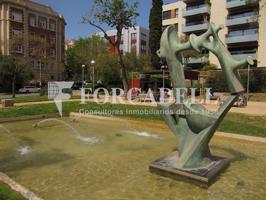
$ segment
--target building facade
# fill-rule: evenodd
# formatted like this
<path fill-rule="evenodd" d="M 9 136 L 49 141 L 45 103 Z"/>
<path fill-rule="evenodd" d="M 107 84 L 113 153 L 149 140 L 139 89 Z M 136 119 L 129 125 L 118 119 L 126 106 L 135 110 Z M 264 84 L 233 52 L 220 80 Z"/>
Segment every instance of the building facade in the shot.
<path fill-rule="evenodd" d="M 122 37 L 120 45 L 120 50 L 124 55 L 127 53 L 135 53 L 137 57 L 138 56 L 143 55 L 148 55 L 149 53 L 149 31 L 143 27 L 137 26 L 135 28 L 123 29 L 122 33 Z M 114 41 L 116 40 L 116 36 L 117 32 L 116 30 L 110 30 L 106 32 L 109 37 Z M 110 52 L 113 53 L 116 51 L 114 46 L 110 44 Z M 104 34 L 102 32 L 95 34 L 103 38 L 104 38 Z"/>
<path fill-rule="evenodd" d="M 192 33 L 199 35 L 205 32 L 208 28 L 208 23 L 213 22 L 218 25 L 224 25 L 224 29 L 220 33 L 220 37 L 235 59 L 242 59 L 249 56 L 254 59 L 257 67 L 266 67 L 266 56 L 262 56 L 266 50 L 266 0 L 207 0 L 180 0 L 174 3 L 163 5 L 163 26 L 176 25 L 179 36 L 187 36 Z M 213 64 L 219 65 L 218 59 L 212 53 L 205 53 L 202 57 L 189 59 L 188 65 L 194 68 L 202 67 L 202 63 L 208 61 Z"/>
<path fill-rule="evenodd" d="M 42 82 L 46 82 L 50 80 L 63 80 L 64 62 L 64 52 L 65 30 L 65 26 L 66 24 L 64 18 L 52 9 L 51 7 L 34 2 L 30 0 L 1 0 L 0 5 L 0 42 L 1 40 L 0 50 L 2 54 L 11 56 L 18 62 L 30 65 L 34 76 L 34 80 Z"/>

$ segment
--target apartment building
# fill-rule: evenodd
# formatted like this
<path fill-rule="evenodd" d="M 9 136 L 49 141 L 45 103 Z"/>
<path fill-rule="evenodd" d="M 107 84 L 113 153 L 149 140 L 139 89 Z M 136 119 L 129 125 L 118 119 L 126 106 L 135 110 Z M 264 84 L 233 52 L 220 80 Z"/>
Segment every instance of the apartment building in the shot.
<path fill-rule="evenodd" d="M 66 40 L 65 43 L 65 50 L 67 50 L 73 47 L 74 47 L 75 42 L 73 41 L 75 40 Z"/>
<path fill-rule="evenodd" d="M 176 25 L 179 36 L 193 34 L 200 35 L 208 29 L 208 23 L 213 22 L 218 25 L 222 24 L 225 28 L 220 33 L 220 37 L 231 53 L 236 59 L 242 59 L 249 56 L 254 59 L 257 67 L 266 67 L 266 56 L 263 55 L 266 50 L 266 0 L 186 0 L 180 0 L 170 4 L 163 5 L 163 26 Z M 196 59 L 191 58 L 188 62 L 189 66 L 196 69 L 202 67 L 202 63 L 208 61 L 219 66 L 219 63 L 216 57 L 210 53 L 206 53 L 201 57 Z"/>
<path fill-rule="evenodd" d="M 120 50 L 124 55 L 127 53 L 135 53 L 137 57 L 138 56 L 143 55 L 148 55 L 149 53 L 149 31 L 143 27 L 137 26 L 135 28 L 123 29 L 122 33 L 122 37 L 120 45 Z M 107 33 L 108 37 L 109 35 L 113 41 L 115 41 L 117 32 L 116 30 L 111 30 L 107 31 Z M 113 53 L 116 51 L 114 46 L 110 44 L 110 52 Z M 102 32 L 95 34 L 103 38 L 104 38 L 104 34 Z"/>
<path fill-rule="evenodd" d="M 0 0 L 0 39 L 1 43 L 0 48 L 1 53 L 5 55 L 10 55 L 18 62 L 30 65 L 34 76 L 34 80 L 44 82 L 51 80 L 63 80 L 64 62 L 64 52 L 65 30 L 65 26 L 66 24 L 64 18 L 47 5 L 40 4 L 30 0 Z"/>

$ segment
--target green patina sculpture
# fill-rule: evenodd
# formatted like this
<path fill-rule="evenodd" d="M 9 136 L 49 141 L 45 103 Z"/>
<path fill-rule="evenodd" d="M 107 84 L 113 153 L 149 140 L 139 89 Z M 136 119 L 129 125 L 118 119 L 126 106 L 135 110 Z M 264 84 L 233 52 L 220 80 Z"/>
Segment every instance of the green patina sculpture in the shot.
<path fill-rule="evenodd" d="M 208 165 L 212 159 L 211 153 L 208 145 L 217 128 L 234 103 L 238 98 L 240 94 L 244 92 L 244 89 L 239 80 L 238 68 L 253 64 L 253 60 L 249 59 L 239 61 L 235 60 L 219 38 L 218 33 L 223 27 L 221 26 L 218 27 L 212 23 L 204 34 L 198 36 L 191 34 L 187 43 L 180 43 L 175 29 L 173 26 L 169 26 L 164 32 L 161 39 L 161 46 L 158 55 L 161 59 L 166 61 L 169 69 L 173 88 L 185 88 L 185 82 L 181 52 L 187 50 L 193 50 L 200 52 L 203 50 L 208 50 L 218 57 L 225 79 L 231 94 L 217 112 L 210 112 L 202 105 L 192 102 L 186 95 L 185 91 L 181 92 L 181 101 L 177 105 L 177 100 L 170 105 L 160 104 L 158 106 L 161 111 L 163 118 L 173 133 L 177 136 L 179 143 L 178 151 L 179 157 L 175 167 L 180 168 L 195 168 Z M 174 113 L 178 113 L 173 115 L 165 113 Z M 176 97 L 175 91 L 174 96 Z"/>

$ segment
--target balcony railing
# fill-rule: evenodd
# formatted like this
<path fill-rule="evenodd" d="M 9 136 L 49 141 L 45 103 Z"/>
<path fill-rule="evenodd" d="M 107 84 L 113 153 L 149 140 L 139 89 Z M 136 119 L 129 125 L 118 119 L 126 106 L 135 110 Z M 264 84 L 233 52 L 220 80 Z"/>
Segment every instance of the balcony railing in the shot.
<path fill-rule="evenodd" d="M 256 41 L 258 40 L 258 36 L 257 29 L 247 29 L 249 30 L 244 30 L 234 31 L 230 33 L 226 36 L 225 42 L 228 44 L 233 43 L 238 43 L 249 42 Z"/>
<path fill-rule="evenodd" d="M 187 7 L 185 11 L 184 9 L 183 16 L 183 17 L 192 16 L 194 15 L 205 14 L 207 13 L 210 14 L 210 6 L 206 4 L 202 4 L 200 5 L 199 5 L 191 7 Z"/>
<path fill-rule="evenodd" d="M 208 28 L 208 24 L 204 22 L 200 23 L 188 23 L 184 26 L 183 27 L 183 31 L 184 33 L 189 32 L 199 31 L 203 30 L 207 30 Z"/>
<path fill-rule="evenodd" d="M 250 57 L 254 60 L 257 60 L 257 54 L 255 53 L 244 53 L 240 54 L 232 54 L 233 58 L 235 58 L 237 60 L 243 60 L 249 57 Z"/>
<path fill-rule="evenodd" d="M 204 56 L 203 57 L 195 58 L 190 57 L 189 59 L 183 59 L 183 63 L 188 64 L 194 64 L 205 63 L 209 61 L 209 58 Z"/>
<path fill-rule="evenodd" d="M 249 5 L 258 3 L 258 0 L 227 0 L 227 4 L 226 5 L 227 9 L 233 8 L 246 6 Z"/>
<path fill-rule="evenodd" d="M 232 26 L 244 24 L 257 23 L 258 21 L 258 16 L 256 12 L 250 12 L 252 13 L 243 14 L 239 15 L 229 16 L 226 21 L 226 26 Z"/>

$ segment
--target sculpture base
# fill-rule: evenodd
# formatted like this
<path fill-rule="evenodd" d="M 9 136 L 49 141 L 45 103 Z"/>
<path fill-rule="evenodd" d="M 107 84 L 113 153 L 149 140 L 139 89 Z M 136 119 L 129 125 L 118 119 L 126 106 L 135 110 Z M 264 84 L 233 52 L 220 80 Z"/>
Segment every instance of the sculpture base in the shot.
<path fill-rule="evenodd" d="M 230 163 L 229 159 L 224 158 L 220 157 L 212 157 L 212 161 L 208 166 L 196 168 L 179 168 L 175 167 L 175 163 L 177 163 L 178 157 L 178 152 L 176 151 L 172 153 L 151 163 L 149 167 L 150 172 L 163 176 L 171 178 L 176 180 L 180 180 L 192 183 L 204 188 L 208 188 L 215 180 L 220 173 L 226 168 L 228 167 Z"/>

